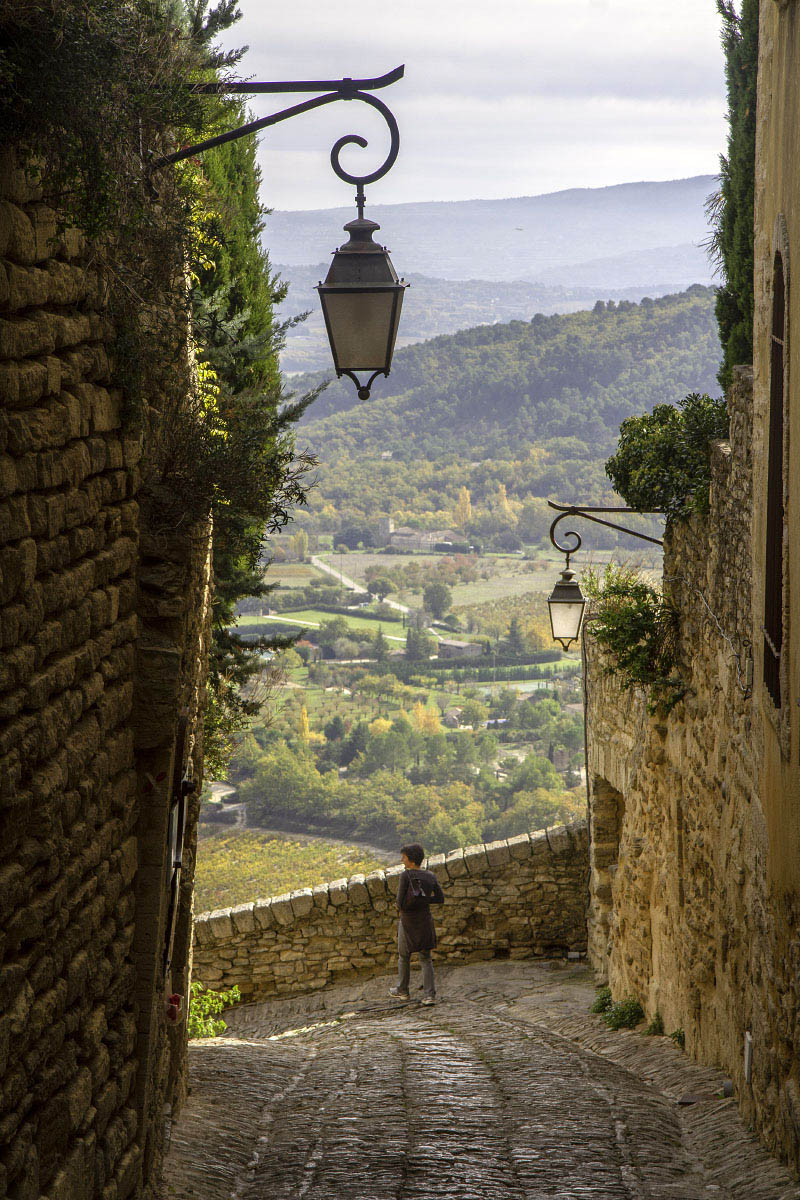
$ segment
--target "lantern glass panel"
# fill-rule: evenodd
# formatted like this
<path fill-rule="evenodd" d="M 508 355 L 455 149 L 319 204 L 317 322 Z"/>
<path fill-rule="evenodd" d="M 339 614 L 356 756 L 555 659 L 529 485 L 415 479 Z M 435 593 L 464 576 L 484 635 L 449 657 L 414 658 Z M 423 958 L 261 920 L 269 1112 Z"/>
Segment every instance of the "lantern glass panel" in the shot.
<path fill-rule="evenodd" d="M 321 289 L 321 297 L 336 367 L 341 370 L 389 370 L 397 332 L 402 301 L 402 288 L 390 287 L 383 289 Z"/>
<path fill-rule="evenodd" d="M 579 638 L 585 606 L 585 600 L 567 601 L 552 600 L 548 601 L 553 638 L 562 642 L 571 642 Z"/>

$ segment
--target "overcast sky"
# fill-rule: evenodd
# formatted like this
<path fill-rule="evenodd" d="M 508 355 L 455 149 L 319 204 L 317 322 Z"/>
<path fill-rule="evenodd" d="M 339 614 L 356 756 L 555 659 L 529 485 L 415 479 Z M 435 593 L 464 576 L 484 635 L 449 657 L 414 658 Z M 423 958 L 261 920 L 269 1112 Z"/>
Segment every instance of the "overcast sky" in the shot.
<path fill-rule="evenodd" d="M 367 199 L 377 203 L 517 196 L 643 180 L 663 180 L 716 172 L 725 137 L 723 65 L 715 0 L 522 0 L 379 0 L 372 4 L 354 0 L 240 0 L 244 18 L 226 35 L 225 45 L 250 45 L 239 74 L 256 79 L 375 77 L 405 62 L 405 78 L 379 94 L 397 116 L 401 138 L 400 156 L 390 174 L 367 190 Z M 368 149 L 348 148 L 342 162 L 353 173 L 371 171 L 382 159 L 389 142 L 382 120 L 365 105 L 338 103 L 259 134 L 264 202 L 275 209 L 317 208 L 350 204 L 352 188 L 333 176 L 328 159 L 331 144 L 345 133 L 361 133 L 371 141 Z M 295 100 L 267 95 L 250 100 L 255 115 L 263 115 Z"/>

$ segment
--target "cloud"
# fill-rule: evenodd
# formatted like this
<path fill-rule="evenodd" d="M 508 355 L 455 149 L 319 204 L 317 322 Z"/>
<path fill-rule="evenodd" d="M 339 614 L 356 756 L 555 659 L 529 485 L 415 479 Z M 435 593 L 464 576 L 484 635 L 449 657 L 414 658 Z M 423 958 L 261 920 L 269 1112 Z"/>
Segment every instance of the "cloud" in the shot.
<path fill-rule="evenodd" d="M 402 136 L 401 156 L 391 174 L 378 185 L 381 201 L 515 195 L 573 186 L 593 186 L 645 177 L 670 178 L 713 171 L 725 139 L 725 103 L 718 21 L 712 2 L 674 0 L 666 7 L 630 0 L 501 0 L 490 5 L 476 0 L 405 0 L 367 10 L 356 0 L 299 0 L 282 7 L 243 0 L 244 20 L 226 35 L 226 45 L 251 44 L 242 72 L 250 77 L 279 79 L 377 75 L 405 61 L 406 78 L 381 94 L 397 116 Z M 363 132 L 373 145 L 351 161 L 377 162 L 387 137 L 378 117 L 355 104 L 339 104 L 268 131 L 260 140 L 265 201 L 277 207 L 318 207 L 347 202 L 347 189 L 326 167 L 327 148 L 344 132 Z M 277 108 L 276 97 L 258 97 L 251 105 L 258 116 Z"/>

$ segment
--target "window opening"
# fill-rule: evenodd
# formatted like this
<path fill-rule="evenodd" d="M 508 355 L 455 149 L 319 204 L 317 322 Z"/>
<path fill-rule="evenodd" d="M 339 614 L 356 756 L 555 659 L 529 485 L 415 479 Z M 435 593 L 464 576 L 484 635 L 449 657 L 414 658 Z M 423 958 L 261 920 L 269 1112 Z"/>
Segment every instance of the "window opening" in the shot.
<path fill-rule="evenodd" d="M 165 862 L 165 880 L 168 898 L 168 904 L 163 955 L 163 969 L 165 978 L 169 975 L 179 905 L 183 847 L 188 795 L 195 790 L 196 785 L 192 779 L 192 759 L 187 754 L 188 715 L 184 712 L 180 715 L 175 747 L 167 835 L 167 852 Z"/>

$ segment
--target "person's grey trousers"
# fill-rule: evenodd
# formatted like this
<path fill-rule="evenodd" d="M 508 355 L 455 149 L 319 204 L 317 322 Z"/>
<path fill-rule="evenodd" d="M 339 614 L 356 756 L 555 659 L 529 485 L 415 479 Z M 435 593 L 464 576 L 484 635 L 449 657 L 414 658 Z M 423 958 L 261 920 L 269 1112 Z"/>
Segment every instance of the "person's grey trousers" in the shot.
<path fill-rule="evenodd" d="M 408 946 L 402 923 L 398 923 L 398 979 L 397 986 L 400 991 L 408 992 L 410 985 L 410 957 L 413 952 Z M 435 978 L 431 950 L 418 950 L 422 975 L 424 996 L 432 999 L 435 998 Z"/>

